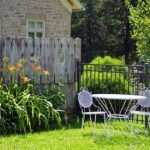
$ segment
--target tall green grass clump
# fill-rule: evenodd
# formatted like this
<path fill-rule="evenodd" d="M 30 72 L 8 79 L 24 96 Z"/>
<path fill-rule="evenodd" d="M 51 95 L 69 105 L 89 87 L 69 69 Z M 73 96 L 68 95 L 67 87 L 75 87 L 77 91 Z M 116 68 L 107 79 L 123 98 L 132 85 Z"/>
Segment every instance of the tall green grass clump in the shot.
<path fill-rule="evenodd" d="M 8 85 L 10 86 L 4 85 L 0 85 L 0 134 L 21 133 L 31 132 L 41 130 L 45 130 L 49 129 L 50 126 L 54 120 L 59 124 L 60 124 L 60 117 L 53 107 L 52 103 L 49 101 L 47 99 L 44 95 L 35 93 L 33 89 L 33 86 L 29 84 L 25 87 L 23 88 L 19 87 L 16 83 L 16 85 Z"/>
<path fill-rule="evenodd" d="M 81 76 L 81 86 L 87 87 L 89 90 L 94 92 L 95 93 L 130 93 L 132 92 L 132 88 L 129 83 L 128 72 L 128 68 L 125 64 L 124 60 L 116 59 L 117 58 L 112 58 L 109 56 L 105 56 L 104 58 L 100 57 L 97 57 L 88 64 L 86 65 L 84 65 L 83 70 L 84 70 Z"/>

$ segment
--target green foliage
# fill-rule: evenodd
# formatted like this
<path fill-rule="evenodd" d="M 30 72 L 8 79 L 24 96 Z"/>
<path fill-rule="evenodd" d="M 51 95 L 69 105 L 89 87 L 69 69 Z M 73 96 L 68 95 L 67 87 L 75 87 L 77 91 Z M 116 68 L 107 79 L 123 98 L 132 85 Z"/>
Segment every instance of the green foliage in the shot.
<path fill-rule="evenodd" d="M 126 8 L 124 1 L 120 0 L 80 0 L 81 2 L 84 6 L 86 10 L 82 12 L 74 13 L 73 12 L 72 21 L 72 37 L 80 37 L 82 40 L 82 46 L 83 44 L 82 51 L 82 61 L 87 63 L 88 62 L 89 62 L 98 55 L 100 55 L 104 56 L 105 54 L 113 56 L 121 56 L 126 54 L 127 53 L 131 52 L 133 43 L 131 45 L 131 41 L 128 29 L 128 20 L 127 15 L 128 17 L 128 11 Z M 132 55 L 132 61 L 134 56 L 136 55 Z"/>
<path fill-rule="evenodd" d="M 60 85 L 56 85 L 48 86 L 45 91 L 44 87 L 41 93 L 42 86 L 38 87 L 34 83 L 36 76 L 42 75 L 46 77 L 49 73 L 48 70 L 43 70 L 38 64 L 39 58 L 33 66 L 33 73 L 29 73 L 27 77 L 25 70 L 27 61 L 23 59 L 19 60 L 18 61 L 17 65 L 13 66 L 9 64 L 10 60 L 8 57 L 3 57 L 3 69 L 1 69 L 3 75 L 0 82 L 0 134 L 4 134 L 11 133 L 15 132 L 20 133 L 32 132 L 33 131 L 49 129 L 50 125 L 55 121 L 60 127 L 60 117 L 58 112 L 54 109 L 60 106 L 65 103 L 66 98 L 63 91 L 61 89 Z M 11 77 L 9 79 L 8 75 Z"/>
<path fill-rule="evenodd" d="M 91 61 L 91 64 L 96 64 L 107 65 L 105 64 L 110 65 L 125 65 L 125 63 L 123 59 L 121 60 L 122 59 L 113 58 L 109 56 L 105 56 L 104 58 L 97 56 L 99 57 L 93 58 L 95 59 Z"/>
<path fill-rule="evenodd" d="M 138 52 L 138 54 L 141 58 L 141 59 L 147 63 L 150 63 L 150 30 L 150 1 L 148 0 L 137 0 L 137 2 L 135 6 L 133 6 L 130 2 L 130 0 L 126 0 L 126 5 L 128 6 L 130 13 L 129 19 L 132 26 L 132 38 L 135 39 L 136 39 L 136 44 Z"/>
<path fill-rule="evenodd" d="M 96 58 L 88 65 L 84 66 L 84 70 L 92 70 L 90 71 L 84 71 L 81 77 L 81 83 L 86 83 L 86 87 L 90 90 L 95 92 L 96 93 L 131 93 L 132 89 L 132 88 L 129 84 L 127 76 L 128 72 L 128 68 L 124 66 L 124 67 L 119 66 L 124 64 L 124 61 L 107 56 L 103 58 L 102 57 L 98 57 Z M 92 64 L 98 64 L 96 65 L 90 65 Z M 98 65 L 99 64 L 101 65 Z M 121 65 L 118 65 L 119 64 Z M 113 65 L 115 66 L 112 66 Z"/>
<path fill-rule="evenodd" d="M 6 134 L 16 132 L 16 133 L 20 133 L 25 132 L 23 133 L 35 131 L 43 129 L 49 129 L 50 125 L 52 121 L 56 120 L 59 125 L 60 123 L 60 118 L 58 112 L 55 111 L 51 102 L 46 99 L 46 97 L 41 94 L 38 94 L 34 92 L 33 86 L 29 84 L 25 87 L 23 88 L 17 85 L 18 84 L 8 86 L 6 85 L 2 85 L 1 83 L 0 88 L 0 134 Z"/>
<path fill-rule="evenodd" d="M 43 93 L 44 95 L 48 100 L 49 101 L 52 103 L 54 108 L 57 109 L 61 107 L 65 104 L 66 96 L 64 93 L 63 88 L 63 84 L 59 83 L 60 84 L 52 84 L 48 85 L 44 93 Z"/>

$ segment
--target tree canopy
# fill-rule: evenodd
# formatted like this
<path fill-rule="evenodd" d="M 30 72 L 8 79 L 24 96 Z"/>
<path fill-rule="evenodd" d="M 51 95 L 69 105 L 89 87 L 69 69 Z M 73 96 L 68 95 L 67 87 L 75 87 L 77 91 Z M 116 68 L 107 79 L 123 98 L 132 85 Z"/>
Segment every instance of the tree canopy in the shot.
<path fill-rule="evenodd" d="M 130 28 L 128 20 L 128 14 L 129 14 L 125 4 L 124 1 L 120 0 L 80 0 L 86 9 L 84 12 L 75 13 L 73 14 L 72 25 L 72 37 L 80 37 L 82 40 L 82 55 L 83 53 L 82 61 L 87 62 L 93 59 L 95 56 L 100 55 L 102 56 L 108 54 L 106 55 L 117 56 L 121 56 L 125 55 L 126 59 L 126 62 L 128 62 L 128 59 L 133 52 L 134 54 L 134 51 L 132 51 L 133 47 L 132 45 L 135 45 L 131 42 L 129 31 L 130 33 Z"/>
<path fill-rule="evenodd" d="M 150 64 L 150 1 L 148 0 L 137 0 L 137 1 L 136 5 L 131 5 L 133 4 L 129 1 L 131 0 L 126 0 L 126 3 L 129 9 L 130 15 L 129 17 L 130 23 L 132 26 L 132 38 L 136 40 L 136 45 L 138 54 L 143 61 Z"/>

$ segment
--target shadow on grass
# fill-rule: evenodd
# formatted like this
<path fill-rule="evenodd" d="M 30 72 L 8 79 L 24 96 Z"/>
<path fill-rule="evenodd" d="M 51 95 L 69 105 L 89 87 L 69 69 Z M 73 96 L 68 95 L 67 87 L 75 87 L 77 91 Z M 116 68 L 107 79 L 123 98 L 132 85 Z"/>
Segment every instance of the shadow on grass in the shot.
<path fill-rule="evenodd" d="M 125 147 L 128 149 L 134 149 L 134 146 L 141 148 L 149 147 L 150 143 L 150 132 L 142 127 L 141 125 L 139 129 L 140 130 L 133 129 L 136 131 L 132 133 L 130 129 L 129 123 L 127 122 L 120 121 L 116 121 L 111 123 L 106 127 L 104 124 L 98 124 L 96 128 L 94 134 L 92 131 L 87 133 L 82 133 L 82 135 L 86 138 L 88 138 L 93 139 L 94 143 L 99 146 L 103 146 L 103 148 L 110 147 L 108 148 L 113 149 L 113 145 L 116 147 Z"/>
<path fill-rule="evenodd" d="M 144 135 L 138 135 L 134 136 L 133 134 L 129 133 L 123 134 L 125 133 L 119 132 L 103 131 L 104 132 L 95 133 L 95 134 L 88 132 L 90 133 L 86 133 L 82 135 L 85 137 L 92 138 L 95 144 L 102 147 L 102 146 L 105 147 L 112 147 L 112 148 L 117 146 L 121 148 L 122 146 L 122 149 L 126 147 L 130 147 L 132 150 L 132 145 L 133 147 L 136 146 L 136 147 L 140 146 L 138 147 L 145 146 L 143 147 L 148 146 L 149 148 L 150 141 L 150 137 L 148 137 Z"/>

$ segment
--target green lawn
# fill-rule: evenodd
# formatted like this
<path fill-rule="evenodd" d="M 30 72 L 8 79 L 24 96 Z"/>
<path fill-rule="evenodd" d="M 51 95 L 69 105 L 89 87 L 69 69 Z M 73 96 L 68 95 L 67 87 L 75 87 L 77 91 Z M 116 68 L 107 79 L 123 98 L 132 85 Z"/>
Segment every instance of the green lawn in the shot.
<path fill-rule="evenodd" d="M 87 122 L 84 130 L 80 129 L 80 123 L 78 123 L 70 124 L 68 128 L 64 127 L 63 129 L 59 130 L 48 131 L 31 134 L 21 135 L 15 135 L 0 137 L 0 150 L 150 150 L 150 137 L 148 133 L 146 132 L 139 132 L 134 135 L 130 133 L 130 131 L 128 127 L 129 123 L 115 122 L 111 124 L 113 125 L 105 126 L 105 129 L 103 125 L 104 124 L 99 124 L 98 123 L 94 134 L 92 131 L 92 128 Z M 142 129 L 139 130 L 142 131 Z"/>

